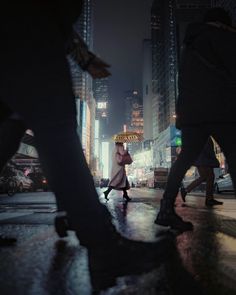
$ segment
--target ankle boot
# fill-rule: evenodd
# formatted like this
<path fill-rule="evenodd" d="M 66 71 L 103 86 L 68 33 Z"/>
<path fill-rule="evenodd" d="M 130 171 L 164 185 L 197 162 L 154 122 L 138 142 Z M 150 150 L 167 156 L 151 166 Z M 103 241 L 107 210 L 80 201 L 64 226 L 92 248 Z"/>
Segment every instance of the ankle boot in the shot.
<path fill-rule="evenodd" d="M 223 202 L 215 200 L 216 199 L 209 197 L 211 198 L 207 197 L 205 203 L 206 206 L 211 207 L 215 205 L 223 205 Z"/>
<path fill-rule="evenodd" d="M 168 226 L 172 229 L 174 229 L 182 231 L 192 230 L 193 228 L 193 226 L 191 222 L 187 222 L 185 221 L 179 216 L 175 213 L 174 209 L 174 205 L 172 201 L 162 199 L 161 202 L 160 210 L 155 221 L 156 224 L 163 226 Z"/>
<path fill-rule="evenodd" d="M 184 203 L 186 201 L 186 197 L 187 193 L 186 189 L 183 187 L 181 187 L 180 190 L 181 197 Z"/>
<path fill-rule="evenodd" d="M 131 201 L 132 200 L 127 194 L 123 194 L 123 199 L 127 202 Z"/>

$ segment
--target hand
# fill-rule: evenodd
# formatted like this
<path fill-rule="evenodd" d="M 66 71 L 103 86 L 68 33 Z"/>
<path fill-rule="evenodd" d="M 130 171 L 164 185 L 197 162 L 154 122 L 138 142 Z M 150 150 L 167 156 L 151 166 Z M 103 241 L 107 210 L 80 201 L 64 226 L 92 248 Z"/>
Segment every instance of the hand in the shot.
<path fill-rule="evenodd" d="M 95 57 L 88 66 L 87 69 L 88 73 L 92 76 L 92 78 L 96 79 L 97 78 L 104 78 L 109 76 L 112 74 L 108 71 L 107 67 L 108 68 L 111 66 L 105 62 L 101 59 L 97 57 Z"/>

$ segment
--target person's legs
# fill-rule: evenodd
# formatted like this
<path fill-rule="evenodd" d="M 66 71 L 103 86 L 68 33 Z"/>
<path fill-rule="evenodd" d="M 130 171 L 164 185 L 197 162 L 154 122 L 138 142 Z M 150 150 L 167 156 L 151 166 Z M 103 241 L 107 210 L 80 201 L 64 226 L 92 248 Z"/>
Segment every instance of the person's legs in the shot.
<path fill-rule="evenodd" d="M 199 177 L 189 184 L 186 188 L 187 193 L 191 192 L 192 190 L 198 186 L 203 182 L 205 181 L 207 176 L 206 173 L 205 167 L 199 166 L 201 167 L 197 167 L 199 175 Z"/>
<path fill-rule="evenodd" d="M 220 146 L 226 158 L 229 168 L 229 172 L 231 176 L 234 185 L 235 191 L 236 189 L 236 136 L 235 138 L 236 130 L 236 123 L 231 123 L 233 124 L 215 125 L 209 127 L 212 129 L 212 135 L 217 142 Z"/>
<path fill-rule="evenodd" d="M 214 181 L 215 177 L 214 175 L 214 171 L 212 167 L 204 167 L 204 172 L 206 176 L 206 198 L 213 198 L 214 190 Z"/>
<path fill-rule="evenodd" d="M 155 221 L 156 224 L 167 226 L 171 226 L 172 228 L 183 229 L 188 229 L 191 227 L 190 223 L 185 222 L 178 216 L 176 214 L 174 210 L 174 205 L 176 197 L 178 193 L 181 182 L 184 176 L 187 171 L 197 158 L 202 150 L 209 136 L 208 132 L 200 126 L 201 127 L 186 127 L 182 129 L 182 149 L 180 155 L 171 168 L 168 178 L 166 188 L 161 201 L 161 205 L 159 213 Z"/>
<path fill-rule="evenodd" d="M 223 205 L 223 202 L 215 200 L 214 197 L 214 178 L 215 180 L 214 169 L 211 167 L 203 167 L 205 168 L 206 178 L 206 196 L 205 205 L 210 207 L 216 205 Z"/>
<path fill-rule="evenodd" d="M 77 132 L 76 108 L 67 61 L 60 52 L 49 62 L 33 67 L 34 72 L 25 72 L 23 77 L 16 81 L 17 83 L 14 89 L 4 88 L 2 97 L 4 101 L 13 111 L 18 113 L 23 118 L 29 128 L 33 130 L 35 137 L 36 147 L 38 151 L 44 172 L 49 182 L 50 186 L 55 193 L 58 206 L 66 211 L 69 217 L 71 225 L 76 229 L 82 243 L 95 243 L 100 240 L 99 236 L 106 235 L 107 237 L 108 225 L 112 226 L 108 209 L 100 203 L 82 148 Z"/>
<path fill-rule="evenodd" d="M 108 187 L 108 189 L 107 190 L 103 192 L 106 200 L 110 200 L 108 198 L 108 194 L 111 192 L 112 188 L 113 187 Z"/>
<path fill-rule="evenodd" d="M 128 202 L 131 201 L 131 199 L 128 195 L 127 190 L 125 187 L 123 190 L 123 199 L 126 199 L 124 200 Z"/>
<path fill-rule="evenodd" d="M 186 195 L 191 192 L 194 188 L 200 185 L 206 179 L 206 175 L 204 167 L 197 167 L 199 175 L 199 177 L 193 181 L 185 188 L 184 188 L 183 184 L 181 184 L 180 189 L 181 196 L 184 203 L 186 200 Z"/>

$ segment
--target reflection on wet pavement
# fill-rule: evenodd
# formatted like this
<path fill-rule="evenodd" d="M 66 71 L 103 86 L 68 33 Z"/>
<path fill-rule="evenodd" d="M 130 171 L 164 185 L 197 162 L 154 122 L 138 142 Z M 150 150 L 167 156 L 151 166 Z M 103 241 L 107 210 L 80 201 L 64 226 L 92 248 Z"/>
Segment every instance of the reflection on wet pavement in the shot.
<path fill-rule="evenodd" d="M 123 202 L 120 192 L 112 192 L 109 200 L 106 204 L 113 216 L 116 227 L 123 235 L 133 240 L 152 241 L 157 241 L 167 237 L 174 243 L 171 252 L 160 263 L 158 257 L 155 262 L 155 268 L 149 270 L 142 274 L 130 274 L 114 278 L 108 275 L 103 280 L 102 284 L 109 287 L 96 293 L 92 291 L 91 277 L 89 272 L 88 251 L 80 245 L 72 231 L 67 239 L 58 239 L 53 227 L 53 221 L 55 214 L 51 212 L 34 212 L 30 210 L 30 214 L 18 214 L 19 207 L 14 215 L 14 206 L 11 206 L 9 219 L 6 218 L 7 210 L 0 218 L 0 226 L 1 232 L 7 235 L 12 234 L 18 239 L 17 246 L 0 248 L 0 289 L 2 295 L 68 295 L 93 295 L 97 294 L 104 295 L 157 295 L 176 295 L 180 294 L 201 295 L 236 295 L 236 200 L 232 198 L 224 199 L 224 206 L 216 209 L 207 209 L 204 205 L 204 198 L 200 197 L 189 196 L 185 207 L 177 198 L 176 211 L 186 220 L 194 222 L 194 230 L 180 234 L 173 232 L 157 230 L 154 220 L 159 209 L 159 202 L 163 192 L 154 190 L 134 189 L 129 192 L 132 199 L 130 203 Z M 30 204 L 39 203 L 39 195 L 30 196 Z M 23 202 L 27 204 L 27 196 L 23 196 Z M 52 197 L 49 196 L 48 201 L 53 206 Z M 42 202 L 47 203 L 47 198 L 45 194 Z M 100 201 L 105 203 L 102 195 Z"/>

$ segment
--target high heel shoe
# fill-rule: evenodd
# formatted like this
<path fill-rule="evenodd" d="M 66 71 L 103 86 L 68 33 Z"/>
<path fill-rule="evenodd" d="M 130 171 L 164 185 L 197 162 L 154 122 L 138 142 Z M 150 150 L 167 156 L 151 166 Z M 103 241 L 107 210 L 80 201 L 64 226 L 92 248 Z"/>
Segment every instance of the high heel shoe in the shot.
<path fill-rule="evenodd" d="M 108 195 L 108 194 L 105 190 L 104 195 L 105 199 L 108 201 L 109 200 Z"/>
<path fill-rule="evenodd" d="M 127 202 L 131 201 L 132 199 L 127 195 L 123 195 L 123 199 Z"/>

